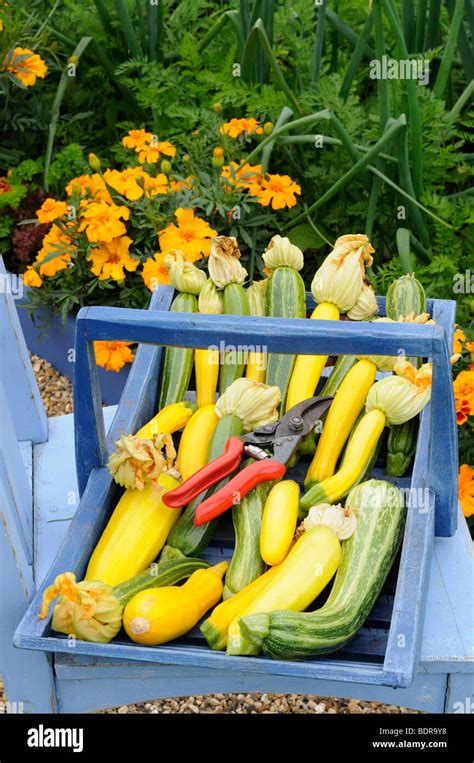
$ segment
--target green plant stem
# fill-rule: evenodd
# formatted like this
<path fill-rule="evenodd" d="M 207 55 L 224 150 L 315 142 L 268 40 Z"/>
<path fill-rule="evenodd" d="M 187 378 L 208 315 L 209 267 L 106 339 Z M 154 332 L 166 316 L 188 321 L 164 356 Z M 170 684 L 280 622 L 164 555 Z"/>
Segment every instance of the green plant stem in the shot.
<path fill-rule="evenodd" d="M 52 106 L 51 114 L 45 158 L 43 181 L 43 186 L 46 191 L 49 189 L 48 179 L 48 175 L 52 157 L 54 142 L 60 110 L 61 104 L 70 78 L 68 72 L 68 64 L 66 64 L 61 76 Z M 75 58 L 79 60 L 83 52 L 92 40 L 92 37 L 82 37 L 72 54 Z"/>
<path fill-rule="evenodd" d="M 456 0 L 456 3 L 447 39 L 444 47 L 444 51 L 433 90 L 433 95 L 438 98 L 443 98 L 454 57 L 459 31 L 462 21 L 464 9 L 464 0 Z"/>
<path fill-rule="evenodd" d="M 370 241 L 371 240 L 378 201 L 380 193 L 382 182 L 380 178 L 376 176 L 372 180 L 372 184 L 368 207 L 365 229 L 365 233 Z"/>
<path fill-rule="evenodd" d="M 245 39 L 243 36 L 239 21 L 239 13 L 235 10 L 229 10 L 220 15 L 204 37 L 198 47 L 198 52 L 202 53 L 206 48 L 220 32 L 229 20 L 233 23 L 237 38 L 240 54 L 244 47 Z"/>
<path fill-rule="evenodd" d="M 333 145 L 342 146 L 343 144 L 340 139 L 322 134 L 306 134 L 308 135 L 288 136 L 279 137 L 279 143 L 282 144 L 315 143 L 316 138 L 322 138 L 324 143 L 328 145 Z M 398 159 L 388 154 L 380 152 L 380 158 L 393 163 L 397 163 Z M 354 142 L 354 147 L 360 151 L 365 152 L 369 151 L 371 148 Z"/>
<path fill-rule="evenodd" d="M 412 143 L 412 155 L 413 177 L 414 188 L 417 198 L 421 198 L 423 191 L 423 149 L 421 115 L 420 106 L 418 99 L 417 84 L 414 80 L 408 79 L 404 82 L 406 82 L 408 113 Z M 409 55 L 399 18 L 393 5 L 391 0 L 381 0 L 386 15 L 393 33 L 398 51 L 399 58 L 408 59 Z"/>
<path fill-rule="evenodd" d="M 242 78 L 247 81 L 251 68 L 251 66 L 257 42 L 260 42 L 263 52 L 276 79 L 291 104 L 301 114 L 305 113 L 287 83 L 275 56 L 267 36 L 265 30 L 262 20 L 259 18 L 252 28 L 248 36 L 242 56 L 241 63 L 241 70 Z"/>
<path fill-rule="evenodd" d="M 457 39 L 457 46 L 461 61 L 464 71 L 466 80 L 469 82 L 474 79 L 474 58 L 472 46 L 467 34 L 463 21 L 461 19 L 461 22 Z M 455 0 L 447 0 L 446 4 L 451 24 L 452 23 L 455 10 Z M 470 3 L 471 0 L 465 0 L 465 5 L 466 15 L 472 14 Z"/>
<path fill-rule="evenodd" d="M 369 12 L 363 28 L 354 49 L 339 92 L 339 97 L 346 103 L 357 70 L 363 59 L 372 28 L 373 22 L 373 17 L 372 12 Z"/>
<path fill-rule="evenodd" d="M 365 156 L 362 157 L 341 177 L 318 199 L 304 212 L 291 221 L 292 227 L 298 223 L 303 221 L 307 216 L 327 202 L 343 188 L 366 167 L 368 166 L 370 161 L 376 157 L 384 146 L 390 143 L 400 130 L 406 127 L 406 118 L 403 113 L 392 124 L 375 144 L 370 149 Z"/>
<path fill-rule="evenodd" d="M 413 0 L 401 0 L 401 22 L 407 50 L 412 51 L 412 48 L 414 21 L 414 13 Z"/>
<path fill-rule="evenodd" d="M 319 112 L 316 112 L 310 115 L 302 117 L 273 130 L 271 134 L 264 139 L 246 158 L 246 162 L 251 163 L 263 150 L 269 143 L 273 142 L 275 138 L 290 131 L 291 130 L 309 126 L 322 119 L 330 119 L 331 113 L 329 109 L 325 109 Z"/>
<path fill-rule="evenodd" d="M 410 232 L 407 228 L 397 228 L 396 237 L 396 241 L 399 259 L 404 273 L 406 274 L 413 273 L 414 270 L 411 258 L 410 239 Z"/>
<path fill-rule="evenodd" d="M 311 74 L 311 85 L 313 89 L 317 89 L 319 85 L 319 80 L 321 68 L 321 61 L 323 50 L 326 7 L 326 3 L 324 2 L 317 7 L 316 18 L 316 25 L 315 40 L 314 44 Z"/>
<path fill-rule="evenodd" d="M 276 138 L 274 140 L 269 142 L 262 151 L 262 157 L 261 161 L 262 169 L 262 173 L 265 174 L 268 170 L 270 157 L 275 144 Z M 273 129 L 272 134 L 284 124 L 293 116 L 293 112 L 290 108 L 285 106 L 278 117 Z"/>
<path fill-rule="evenodd" d="M 375 45 L 377 58 L 381 63 L 385 52 L 385 48 L 383 22 L 380 3 L 380 0 L 373 0 L 373 6 L 372 6 L 374 27 Z M 377 81 L 377 85 L 379 100 L 380 128 L 382 134 L 390 116 L 390 106 L 388 85 L 388 81 L 381 76 Z"/>
<path fill-rule="evenodd" d="M 103 29 L 106 35 L 111 38 L 115 35 L 115 31 L 112 24 L 109 12 L 105 4 L 104 0 L 94 0 L 94 4 L 100 21 Z"/>
<path fill-rule="evenodd" d="M 438 43 L 440 31 L 441 0 L 429 0 L 428 18 L 425 37 L 423 45 L 423 51 L 433 49 Z"/>
<path fill-rule="evenodd" d="M 420 209 L 422 210 L 432 218 L 445 227 L 452 230 L 452 226 L 437 216 L 422 204 L 394 182 L 375 167 L 369 164 L 368 168 L 372 173 L 380 177 L 384 182 L 395 190 L 401 195 L 408 199 Z"/>
<path fill-rule="evenodd" d="M 357 44 L 360 36 L 349 26 L 343 22 L 337 14 L 328 7 L 326 10 L 326 19 L 336 30 L 340 35 L 346 39 L 355 47 Z M 375 50 L 367 43 L 364 50 L 364 57 L 370 60 L 376 57 Z"/>
<path fill-rule="evenodd" d="M 418 0 L 415 30 L 415 38 L 414 51 L 418 53 L 423 52 L 423 47 L 425 31 L 427 24 L 426 14 L 427 12 L 428 0 Z"/>
<path fill-rule="evenodd" d="M 400 185 L 411 197 L 415 197 L 408 156 L 408 138 L 406 132 L 398 135 L 397 148 L 399 163 L 399 171 Z M 418 207 L 409 200 L 409 209 L 413 222 L 424 246 L 429 249 L 431 248 L 429 234 L 422 216 Z"/>
<path fill-rule="evenodd" d="M 114 0 L 114 5 L 124 38 L 130 50 L 132 57 L 137 58 L 141 58 L 142 52 L 132 24 L 128 10 L 124 0 Z"/>

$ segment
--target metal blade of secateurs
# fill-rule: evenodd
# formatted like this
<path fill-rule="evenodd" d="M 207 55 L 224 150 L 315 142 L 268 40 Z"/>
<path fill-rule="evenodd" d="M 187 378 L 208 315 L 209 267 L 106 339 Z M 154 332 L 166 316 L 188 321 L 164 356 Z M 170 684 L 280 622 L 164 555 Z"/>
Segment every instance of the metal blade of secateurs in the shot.
<path fill-rule="evenodd" d="M 275 432 L 274 449 L 274 459 L 285 463 L 291 458 L 302 439 L 308 435 L 313 429 L 315 425 L 326 413 L 332 402 L 333 397 L 313 397 L 301 402 L 289 410 L 281 420 Z"/>

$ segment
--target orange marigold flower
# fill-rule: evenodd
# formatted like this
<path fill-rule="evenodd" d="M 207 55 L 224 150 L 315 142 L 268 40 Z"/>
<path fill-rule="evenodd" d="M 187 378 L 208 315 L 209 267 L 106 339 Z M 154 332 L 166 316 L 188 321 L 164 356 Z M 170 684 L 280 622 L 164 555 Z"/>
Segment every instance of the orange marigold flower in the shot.
<path fill-rule="evenodd" d="M 135 129 L 129 131 L 127 136 L 122 139 L 122 144 L 124 147 L 133 149 L 137 150 L 150 143 L 153 137 L 153 134 L 143 129 Z"/>
<path fill-rule="evenodd" d="M 57 225 L 53 224 L 50 230 L 44 237 L 42 241 L 42 247 L 39 251 L 35 261 L 41 263 L 48 258 L 48 261 L 40 265 L 39 270 L 40 276 L 52 277 L 58 272 L 67 268 L 67 263 L 71 261 L 71 254 L 76 252 L 77 248 L 71 241 L 69 235 L 62 230 Z"/>
<path fill-rule="evenodd" d="M 471 517 L 474 513 L 474 469 L 466 464 L 462 464 L 459 470 L 458 485 L 458 496 L 463 512 L 466 517 Z"/>
<path fill-rule="evenodd" d="M 226 179 L 228 183 L 236 188 L 245 188 L 249 190 L 251 187 L 256 186 L 256 193 L 260 188 L 260 182 L 262 178 L 262 165 L 252 165 L 248 163 L 240 164 L 232 160 L 229 165 L 225 165 L 222 169 L 221 176 Z"/>
<path fill-rule="evenodd" d="M 461 329 L 456 328 L 453 338 L 453 354 L 457 354 L 462 352 L 463 343 L 466 341 L 466 337 L 464 333 Z"/>
<path fill-rule="evenodd" d="M 97 201 L 101 201 L 113 204 L 112 199 L 103 179 L 97 172 L 92 174 L 79 176 L 71 180 L 66 187 L 66 192 L 68 196 L 72 196 L 78 186 L 80 189 L 80 195 L 83 197 L 89 197 Z"/>
<path fill-rule="evenodd" d="M 131 257 L 128 251 L 133 240 L 126 236 L 122 236 L 107 243 L 104 243 L 91 250 L 87 259 L 92 262 L 91 270 L 93 274 L 97 276 L 99 280 L 105 280 L 110 278 L 118 282 L 124 281 L 125 275 L 124 269 L 130 272 L 134 272 L 137 268 L 139 264 L 139 260 Z"/>
<path fill-rule="evenodd" d="M 58 201 L 52 198 L 47 198 L 36 212 L 39 223 L 49 223 L 65 215 L 68 210 L 68 206 L 66 202 Z"/>
<path fill-rule="evenodd" d="M 466 342 L 465 345 L 465 347 L 469 353 L 474 353 L 474 342 Z"/>
<path fill-rule="evenodd" d="M 170 143 L 166 141 L 162 142 L 153 139 L 148 146 L 142 146 L 138 153 L 139 162 L 150 164 L 159 162 L 161 155 L 163 155 L 174 157 L 176 154 L 176 148 Z"/>
<path fill-rule="evenodd" d="M 0 177 L 0 194 L 8 193 L 11 189 L 11 187 L 7 181 L 5 177 Z"/>
<path fill-rule="evenodd" d="M 474 411 L 474 371 L 470 370 L 465 370 L 460 372 L 453 382 L 456 411 L 457 424 L 462 425 L 467 421 L 468 416 L 473 415 Z"/>
<path fill-rule="evenodd" d="M 146 286 L 152 291 L 160 284 L 170 284 L 169 271 L 165 264 L 166 253 L 155 253 L 153 257 L 148 258 L 144 263 L 141 275 Z"/>
<path fill-rule="evenodd" d="M 232 138 L 237 138 L 240 134 L 245 134 L 249 136 L 255 134 L 263 134 L 263 129 L 255 118 L 251 117 L 252 118 L 234 118 L 220 126 L 220 133 L 225 134 Z"/>
<path fill-rule="evenodd" d="M 187 260 L 193 262 L 209 254 L 211 241 L 210 240 L 212 236 L 216 236 L 217 232 L 209 226 L 209 223 L 195 216 L 193 209 L 178 208 L 175 213 L 178 225 L 172 223 L 159 233 L 159 241 L 161 250 L 165 253 L 173 249 L 181 250 Z"/>
<path fill-rule="evenodd" d="M 82 205 L 80 215 L 82 219 L 78 229 L 80 232 L 85 231 L 88 239 L 91 243 L 100 242 L 110 242 L 114 239 L 126 233 L 126 228 L 121 219 L 128 220 L 130 215 L 129 209 L 124 206 L 109 205 L 103 202 L 91 202 L 83 210 Z"/>
<path fill-rule="evenodd" d="M 167 174 L 160 173 L 154 177 L 150 176 L 147 172 L 143 174 L 144 180 L 144 189 L 146 195 L 152 197 L 156 195 L 163 195 L 167 193 L 169 189 Z"/>
<path fill-rule="evenodd" d="M 35 269 L 30 265 L 27 269 L 23 275 L 23 281 L 26 286 L 31 287 L 37 288 L 41 287 L 43 281 L 39 275 L 36 269 Z"/>
<path fill-rule="evenodd" d="M 187 176 L 186 180 L 176 180 L 172 178 L 169 179 L 169 189 L 173 192 L 177 192 L 184 189 L 190 190 L 194 180 L 193 176 Z"/>
<path fill-rule="evenodd" d="M 2 65 L 3 70 L 11 74 L 19 80 L 24 87 L 34 86 L 38 77 L 44 79 L 47 72 L 47 66 L 41 57 L 30 49 L 17 47 L 7 55 Z"/>
<path fill-rule="evenodd" d="M 108 169 L 104 171 L 103 176 L 106 183 L 119 193 L 131 201 L 135 201 L 143 196 L 144 190 L 136 183 L 137 177 L 145 175 L 143 168 L 139 166 L 140 167 L 128 168 L 122 171 Z"/>
<path fill-rule="evenodd" d="M 94 341 L 94 346 L 96 361 L 97 365 L 101 366 L 107 371 L 119 372 L 125 364 L 133 362 L 134 354 L 130 348 L 131 342 L 109 341 Z"/>
<path fill-rule="evenodd" d="M 257 202 L 263 206 L 267 206 L 271 205 L 274 210 L 286 207 L 292 207 L 296 205 L 297 201 L 295 194 L 301 194 L 301 187 L 291 179 L 288 175 L 269 174 L 261 179 L 260 184 L 256 184 L 250 187 L 249 191 L 251 195 L 257 197 Z"/>

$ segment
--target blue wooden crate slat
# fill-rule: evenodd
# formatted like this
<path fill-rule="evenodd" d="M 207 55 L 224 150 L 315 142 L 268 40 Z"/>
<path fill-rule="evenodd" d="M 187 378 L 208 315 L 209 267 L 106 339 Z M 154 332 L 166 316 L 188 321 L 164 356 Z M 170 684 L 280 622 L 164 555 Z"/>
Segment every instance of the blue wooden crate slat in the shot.
<path fill-rule="evenodd" d="M 416 458 L 411 478 L 393 482 L 422 492 L 421 504 L 411 498 L 399 569 L 392 570 L 380 597 L 361 632 L 336 655 L 305 662 L 276 661 L 265 658 L 231 658 L 208 649 L 197 630 L 182 640 L 162 647 L 141 647 L 123 637 L 109 644 L 75 643 L 74 654 L 172 665 L 193 666 L 234 672 L 271 673 L 278 675 L 407 687 L 413 679 L 419 655 L 427 567 L 433 542 L 435 512 L 439 534 L 452 534 L 456 523 L 455 504 L 451 503 L 453 476 L 444 484 L 435 483 L 436 492 L 432 491 L 432 431 L 447 426 L 444 412 L 452 409 L 451 371 L 447 362 L 452 340 L 452 303 L 429 300 L 429 309 L 436 317 L 436 326 L 365 324 L 363 333 L 357 323 L 339 322 L 272 319 L 259 319 L 257 327 L 251 318 L 167 313 L 173 290 L 161 287 L 153 297 L 154 312 L 111 308 L 87 308 L 78 315 L 76 343 L 76 407 L 77 447 L 82 459 L 77 474 L 84 493 L 64 545 L 15 634 L 16 645 L 53 652 L 68 652 L 67 641 L 50 631 L 49 623 L 38 621 L 37 614 L 44 588 L 61 572 L 72 568 L 81 579 L 90 555 L 114 507 L 119 493 L 104 466 L 108 452 L 97 395 L 93 356 L 89 349 L 94 339 L 136 341 L 141 343 L 109 437 L 109 444 L 120 431 L 134 431 L 151 414 L 149 393 L 155 402 L 160 359 L 160 345 L 206 347 L 225 338 L 229 344 L 265 344 L 269 351 L 315 354 L 397 354 L 402 346 L 407 355 L 433 358 L 438 385 L 433 384 L 433 404 L 426 407 L 421 416 Z M 232 533 L 224 521 L 203 556 L 209 562 L 231 557 Z M 377 298 L 382 315 L 385 307 L 384 298 Z M 380 466 L 374 474 L 380 477 Z"/>

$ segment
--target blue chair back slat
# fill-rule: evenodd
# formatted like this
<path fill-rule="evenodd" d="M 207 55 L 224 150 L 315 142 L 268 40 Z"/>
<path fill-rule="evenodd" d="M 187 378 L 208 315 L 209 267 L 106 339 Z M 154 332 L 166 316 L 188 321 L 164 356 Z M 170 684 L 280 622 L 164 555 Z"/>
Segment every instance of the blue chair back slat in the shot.
<path fill-rule="evenodd" d="M 435 494 L 436 502 L 435 535 L 449 538 L 456 532 L 458 515 L 457 508 L 458 449 L 457 428 L 454 395 L 450 357 L 452 352 L 456 305 L 454 301 L 436 301 L 433 310 L 433 317 L 437 325 L 443 328 L 445 333 L 445 341 L 439 344 L 438 352 L 433 359 L 433 380 L 431 405 L 432 421 L 430 444 L 429 473 L 429 485 Z"/>
<path fill-rule="evenodd" d="M 21 558 L 28 567 L 32 564 L 33 545 L 32 516 L 32 493 L 31 486 L 16 437 L 13 421 L 3 385 L 0 380 L 0 482 L 4 494 L 1 504 L 0 510 L 3 516 L 3 525 L 7 533 L 16 539 L 14 547 L 17 551 L 18 562 L 21 566 Z M 21 572 L 26 578 L 26 570 Z"/>
<path fill-rule="evenodd" d="M 16 439 L 40 443 L 47 441 L 48 431 L 48 423 L 38 386 L 31 365 L 13 296 L 13 276 L 6 272 L 1 255 L 0 258 L 0 379 L 3 384 L 13 422 Z"/>
<path fill-rule="evenodd" d="M 94 354 L 82 343 L 76 343 L 76 362 L 74 370 L 74 400 L 76 464 L 79 492 L 83 493 L 92 469 L 105 465 L 108 455 L 108 451 L 113 449 L 114 442 L 121 434 L 135 431 L 156 412 L 159 376 L 162 353 L 162 347 L 141 345 L 138 349 L 133 364 L 133 371 L 128 378 L 115 416 L 106 439 L 105 434 L 97 369 Z M 153 293 L 149 310 L 160 311 L 168 311 L 171 304 L 174 289 L 165 285 Z"/>

